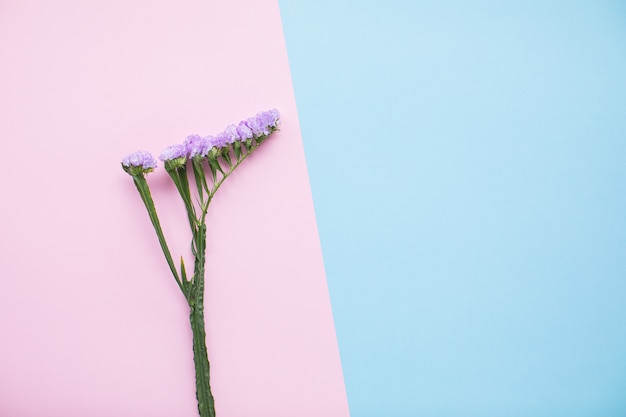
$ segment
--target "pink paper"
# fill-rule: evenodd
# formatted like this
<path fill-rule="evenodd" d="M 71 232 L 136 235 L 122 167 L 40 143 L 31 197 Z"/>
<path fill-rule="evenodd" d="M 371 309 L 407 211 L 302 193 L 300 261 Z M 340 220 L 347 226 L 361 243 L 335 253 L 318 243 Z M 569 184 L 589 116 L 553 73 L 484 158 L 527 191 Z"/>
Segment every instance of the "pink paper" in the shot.
<path fill-rule="evenodd" d="M 120 159 L 138 148 L 158 154 L 166 145 L 181 142 L 188 133 L 212 134 L 261 110 L 280 108 L 282 128 L 225 182 L 209 212 L 206 306 L 208 345 L 218 417 L 349 416 L 278 6 L 276 0 L 162 1 L 17 1 L 0 3 L 0 133 L 4 147 L 0 239 L 0 417 L 164 417 L 197 415 L 188 309 L 166 265 L 153 230 L 130 177 L 121 170 Z M 181 201 L 162 166 L 147 177 L 174 257 L 183 256 L 191 266 L 190 237 Z"/>

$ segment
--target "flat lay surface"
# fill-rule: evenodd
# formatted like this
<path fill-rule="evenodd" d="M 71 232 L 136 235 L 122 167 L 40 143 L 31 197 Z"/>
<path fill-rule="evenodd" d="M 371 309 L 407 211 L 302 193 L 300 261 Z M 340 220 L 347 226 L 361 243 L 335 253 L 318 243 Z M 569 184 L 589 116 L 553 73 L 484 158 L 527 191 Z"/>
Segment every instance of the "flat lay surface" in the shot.
<path fill-rule="evenodd" d="M 27 0 L 0 2 L 0 133 L 4 147 L 0 236 L 0 416 L 22 417 L 197 416 L 188 308 L 169 272 L 132 180 L 120 168 L 121 157 L 140 148 L 156 154 L 190 134 L 211 135 L 264 109 L 279 108 L 283 126 L 224 183 L 209 211 L 206 284 L 207 341 L 217 413 L 221 417 L 405 417 L 412 416 L 461 417 L 620 417 L 626 414 L 626 214 L 626 6 L 618 0 L 529 2 L 264 0 L 56 2 Z M 173 255 L 191 263 L 190 238 L 182 204 L 161 164 L 147 177 Z"/>

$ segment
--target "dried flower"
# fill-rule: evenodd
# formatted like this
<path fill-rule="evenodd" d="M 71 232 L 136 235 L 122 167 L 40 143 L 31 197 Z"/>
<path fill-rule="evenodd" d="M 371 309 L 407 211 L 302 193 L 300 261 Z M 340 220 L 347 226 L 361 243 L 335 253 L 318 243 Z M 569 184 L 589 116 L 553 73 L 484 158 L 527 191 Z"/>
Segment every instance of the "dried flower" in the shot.
<path fill-rule="evenodd" d="M 123 167 L 124 171 L 131 175 L 135 175 L 147 173 L 152 172 L 157 166 L 157 162 L 153 156 L 148 151 L 139 150 L 124 157 L 121 162 Z"/>
<path fill-rule="evenodd" d="M 206 156 L 211 150 L 214 146 L 215 137 L 213 135 L 209 135 L 203 138 L 202 137 L 203 145 L 201 156 Z"/>
<path fill-rule="evenodd" d="M 203 138 L 197 134 L 193 134 L 188 136 L 183 143 L 186 151 L 186 155 L 188 158 L 192 158 L 196 156 L 205 156 L 210 146 L 208 143 L 207 138 Z"/>
<path fill-rule="evenodd" d="M 238 132 L 237 128 L 234 124 L 230 124 L 225 130 L 222 134 L 225 138 L 228 144 L 229 143 L 233 143 L 236 141 L 241 140 L 241 138 Z"/>
<path fill-rule="evenodd" d="M 169 146 L 160 153 L 159 159 L 164 162 L 183 157 L 187 157 L 187 150 L 185 146 L 180 144 L 175 144 Z"/>
<path fill-rule="evenodd" d="M 278 127 L 280 117 L 280 113 L 276 108 L 260 113 L 256 116 L 260 119 L 264 126 L 266 126 L 271 129 L 274 129 Z M 268 134 L 270 133 L 265 133 Z"/>
<path fill-rule="evenodd" d="M 210 137 L 210 143 L 211 147 L 220 148 L 227 146 L 229 142 L 229 138 L 223 132 L 215 136 Z"/>
<path fill-rule="evenodd" d="M 272 109 L 267 111 L 258 113 L 257 115 L 246 120 L 245 123 L 247 126 L 253 133 L 256 138 L 269 135 L 270 134 L 277 129 L 279 122 L 280 115 L 277 109 Z"/>
<path fill-rule="evenodd" d="M 262 121 L 256 116 L 254 117 L 248 118 L 245 122 L 248 127 L 250 128 L 253 133 L 255 137 L 259 137 L 263 135 L 265 130 Z"/>
<path fill-rule="evenodd" d="M 193 356 L 196 374 L 196 393 L 199 415 L 203 417 L 215 417 L 214 400 L 210 385 L 210 368 L 206 345 L 204 310 L 204 278 L 206 259 L 206 216 L 209 205 L 226 178 L 250 155 L 255 151 L 266 138 L 278 129 L 280 115 L 277 109 L 270 109 L 239 123 L 230 125 L 221 133 L 215 136 L 202 137 L 196 134 L 187 136 L 182 144 L 169 145 L 159 156 L 183 201 L 192 234 L 192 249 L 194 257 L 194 268 L 193 275 L 188 275 L 182 257 L 179 268 L 175 263 L 164 236 L 147 181 L 143 174 L 153 171 L 157 165 L 155 158 L 147 151 L 137 151 L 122 159 L 122 168 L 131 175 L 148 213 L 170 270 L 189 305 L 193 348 Z M 189 161 L 197 191 L 196 196 L 192 195 L 187 168 Z"/>
<path fill-rule="evenodd" d="M 159 158 L 160 160 L 164 161 L 164 165 L 165 169 L 169 172 L 175 169 L 182 168 L 185 166 L 187 157 L 187 149 L 185 145 L 179 144 L 175 144 L 169 146 L 160 153 Z"/>
<path fill-rule="evenodd" d="M 247 126 L 245 121 L 241 121 L 237 127 L 237 131 L 241 140 L 245 140 L 252 139 L 254 135 L 253 131 Z"/>

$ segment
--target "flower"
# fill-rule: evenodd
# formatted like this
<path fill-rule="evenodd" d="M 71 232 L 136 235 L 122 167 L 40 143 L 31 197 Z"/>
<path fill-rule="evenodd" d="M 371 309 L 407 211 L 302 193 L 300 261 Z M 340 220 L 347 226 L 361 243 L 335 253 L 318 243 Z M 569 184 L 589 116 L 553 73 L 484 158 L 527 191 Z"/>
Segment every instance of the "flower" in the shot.
<path fill-rule="evenodd" d="M 263 135 L 265 130 L 263 124 L 262 120 L 257 116 L 249 118 L 244 123 L 250 128 L 253 133 L 255 137 L 259 137 Z"/>
<path fill-rule="evenodd" d="M 225 138 L 227 143 L 232 143 L 236 141 L 241 140 L 241 138 L 238 132 L 237 128 L 234 124 L 230 124 L 225 130 L 222 134 Z"/>
<path fill-rule="evenodd" d="M 139 150 L 128 155 L 122 159 L 122 164 L 127 167 L 132 166 L 141 167 L 145 169 L 151 168 L 153 169 L 157 167 L 157 163 L 153 156 L 148 151 Z"/>
<path fill-rule="evenodd" d="M 142 150 L 138 150 L 124 157 L 121 162 L 124 170 L 131 175 L 135 175 L 152 172 L 157 166 L 157 162 L 153 156 L 149 152 Z"/>
<path fill-rule="evenodd" d="M 191 246 L 194 259 L 193 276 L 188 276 L 181 256 L 180 272 L 174 261 L 161 227 L 149 186 L 144 174 L 153 171 L 157 165 L 155 158 L 147 151 L 138 151 L 130 154 L 122 159 L 122 168 L 132 176 L 137 189 L 146 208 L 169 267 L 190 308 L 190 320 L 192 333 L 193 357 L 196 373 L 196 397 L 198 401 L 198 412 L 201 417 L 215 417 L 214 399 L 209 382 L 210 366 L 207 354 L 204 311 L 204 297 L 206 254 L 206 216 L 209 205 L 224 180 L 270 135 L 278 129 L 280 116 L 278 110 L 271 109 L 241 122 L 227 126 L 223 132 L 215 136 L 202 137 L 196 134 L 187 136 L 182 144 L 171 145 L 164 149 L 159 156 L 183 201 L 192 232 Z M 192 194 L 190 183 L 193 179 L 198 191 Z M 188 176 L 188 164 L 193 170 L 193 177 Z"/>
<path fill-rule="evenodd" d="M 249 129 L 253 132 L 254 136 L 257 137 L 266 136 L 270 134 L 278 128 L 280 115 L 278 109 L 273 109 L 263 112 L 259 112 L 257 115 L 246 120 L 245 123 Z"/>
<path fill-rule="evenodd" d="M 211 136 L 206 139 L 208 139 L 211 146 L 212 147 L 221 148 L 227 146 L 229 142 L 229 138 L 223 133 L 225 132 L 221 133 L 216 136 Z"/>
<path fill-rule="evenodd" d="M 175 144 L 169 146 L 160 153 L 159 159 L 163 161 L 166 171 L 170 172 L 175 169 L 184 168 L 187 158 L 187 147 L 181 144 Z"/>
<path fill-rule="evenodd" d="M 280 115 L 279 111 L 275 108 L 264 112 L 262 112 L 257 115 L 261 120 L 263 124 L 270 128 L 277 128 L 279 123 Z"/>
<path fill-rule="evenodd" d="M 187 149 L 184 145 L 178 144 L 168 146 L 165 150 L 163 150 L 159 156 L 160 160 L 165 162 L 173 160 L 178 158 L 187 157 Z"/>
<path fill-rule="evenodd" d="M 174 169 L 184 167 L 188 158 L 209 156 L 214 159 L 222 156 L 227 159 L 231 143 L 238 159 L 241 155 L 241 142 L 245 142 L 244 146 L 252 147 L 252 139 L 256 139 L 256 147 L 268 136 L 278 129 L 280 121 L 280 112 L 274 108 L 269 110 L 260 112 L 254 116 L 235 124 L 228 125 L 225 130 L 218 135 L 202 137 L 196 134 L 188 135 L 182 143 L 169 146 L 160 153 L 159 159 L 164 162 L 165 168 L 168 172 Z M 149 152 L 140 150 L 132 153 L 122 159 L 123 170 L 132 175 L 136 175 L 151 172 L 158 166 L 155 159 Z"/>
<path fill-rule="evenodd" d="M 241 121 L 237 127 L 237 131 L 241 140 L 245 140 L 252 139 L 254 135 L 253 131 L 247 126 L 245 121 Z"/>
<path fill-rule="evenodd" d="M 206 156 L 211 146 L 207 139 L 208 138 L 203 138 L 197 134 L 193 134 L 188 136 L 183 143 L 186 150 L 186 157 L 191 158 L 197 156 Z"/>

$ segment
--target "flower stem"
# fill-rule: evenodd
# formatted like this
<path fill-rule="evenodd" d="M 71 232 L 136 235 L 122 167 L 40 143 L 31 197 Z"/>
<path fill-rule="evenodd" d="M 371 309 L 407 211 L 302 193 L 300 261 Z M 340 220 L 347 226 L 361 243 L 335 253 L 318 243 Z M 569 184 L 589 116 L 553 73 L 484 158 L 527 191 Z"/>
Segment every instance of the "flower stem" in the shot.
<path fill-rule="evenodd" d="M 195 210 L 192 203 L 189 182 L 188 183 L 186 164 L 185 166 L 168 170 L 168 172 L 178 191 L 184 203 L 186 209 L 191 230 L 195 236 L 196 231 L 196 219 Z"/>
<path fill-rule="evenodd" d="M 200 417 L 215 417 L 215 413 L 214 398 L 211 392 L 210 385 L 210 365 L 208 358 L 205 337 L 206 339 L 203 309 L 200 305 L 191 306 L 190 315 L 190 319 L 193 335 L 193 346 L 194 360 L 196 379 L 196 395 Z"/>
<path fill-rule="evenodd" d="M 249 148 L 245 154 L 242 154 L 235 164 L 233 164 L 227 172 L 223 173 L 222 178 L 214 181 L 213 187 L 208 196 L 207 202 L 205 206 L 202 211 L 201 221 L 204 223 L 207 212 L 209 206 L 215 194 L 220 187 L 229 175 L 249 156 L 257 149 L 259 145 L 254 145 Z"/>
<path fill-rule="evenodd" d="M 185 289 L 180 279 L 172 258 L 171 254 L 166 242 L 154 204 L 147 181 L 143 175 L 133 175 L 132 177 L 147 210 L 151 221 L 157 235 L 160 245 L 173 276 L 184 295 L 187 296 Z"/>
<path fill-rule="evenodd" d="M 196 395 L 200 417 L 215 417 L 215 413 L 214 398 L 211 391 L 210 384 L 210 364 L 208 358 L 206 343 L 206 337 L 204 315 L 204 282 L 205 260 L 206 236 L 206 225 L 202 224 L 198 229 L 198 232 L 195 238 L 195 245 L 197 249 L 192 285 L 188 300 L 190 308 L 190 320 L 193 336 L 193 348 L 196 379 Z"/>

